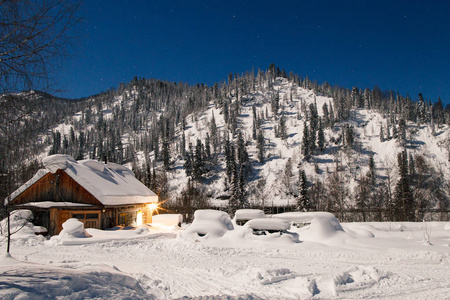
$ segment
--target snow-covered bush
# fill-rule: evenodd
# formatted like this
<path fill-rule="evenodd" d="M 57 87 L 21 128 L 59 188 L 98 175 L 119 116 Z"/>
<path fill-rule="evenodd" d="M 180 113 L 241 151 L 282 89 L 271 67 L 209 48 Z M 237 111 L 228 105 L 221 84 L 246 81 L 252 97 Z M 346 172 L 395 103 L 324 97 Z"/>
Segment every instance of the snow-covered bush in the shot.
<path fill-rule="evenodd" d="M 23 209 L 21 210 L 15 210 L 10 213 L 10 225 L 11 239 L 21 239 L 36 238 L 35 230 L 36 232 L 40 227 L 35 226 L 29 221 L 33 219 L 32 211 Z M 2 236 L 6 237 L 8 233 L 7 229 L 8 223 L 7 217 L 0 222 L 1 234 Z"/>

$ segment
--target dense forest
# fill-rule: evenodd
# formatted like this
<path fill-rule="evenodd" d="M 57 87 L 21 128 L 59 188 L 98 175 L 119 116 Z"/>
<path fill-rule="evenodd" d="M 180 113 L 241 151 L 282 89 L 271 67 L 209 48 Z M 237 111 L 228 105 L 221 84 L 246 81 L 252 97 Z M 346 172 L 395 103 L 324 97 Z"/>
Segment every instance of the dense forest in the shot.
<path fill-rule="evenodd" d="M 154 79 L 135 78 L 103 93 L 79 100 L 60 99 L 36 91 L 3 95 L 0 105 L 2 127 L 0 150 L 0 193 L 3 198 L 34 175 L 41 166 L 40 160 L 47 155 L 61 153 L 70 155 L 77 159 L 90 159 L 127 164 L 141 181 L 157 193 L 167 209 L 183 213 L 189 219 L 195 209 L 215 206 L 232 212 L 240 208 L 252 207 L 274 209 L 263 200 L 270 197 L 265 188 L 268 179 L 260 174 L 280 173 L 276 186 L 278 199 L 287 199 L 284 210 L 329 210 L 344 220 L 376 220 L 417 221 L 429 217 L 428 212 L 436 212 L 434 219 L 448 219 L 450 189 L 448 179 L 450 106 L 444 108 L 441 99 L 433 103 L 420 94 L 417 99 L 391 91 L 381 91 L 378 87 L 361 89 L 356 87 L 349 89 L 315 81 L 281 70 L 272 64 L 268 69 L 229 75 L 226 81 L 209 86 L 167 82 Z M 370 135 L 381 145 L 395 141 L 396 152 L 391 154 L 391 163 L 381 159 L 374 147 L 366 146 L 362 133 L 369 135 L 366 123 L 360 116 L 376 115 L 381 120 Z M 416 137 L 425 130 L 429 130 L 430 139 L 437 144 L 438 153 L 421 150 L 425 147 Z M 6 97 L 14 97 L 15 107 L 4 107 Z M 433 158 L 445 154 L 445 163 L 436 164 Z M 275 160 L 280 167 L 274 172 L 272 165 Z M 280 145 L 292 152 L 282 153 Z"/>

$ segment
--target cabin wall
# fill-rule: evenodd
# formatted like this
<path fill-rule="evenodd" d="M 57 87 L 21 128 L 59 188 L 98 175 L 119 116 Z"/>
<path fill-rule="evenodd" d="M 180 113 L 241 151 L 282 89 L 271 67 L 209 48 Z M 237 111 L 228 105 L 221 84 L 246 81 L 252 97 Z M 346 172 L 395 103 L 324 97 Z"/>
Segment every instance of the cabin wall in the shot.
<path fill-rule="evenodd" d="M 43 209 L 41 208 L 35 209 L 27 207 L 33 211 L 33 215 L 39 215 L 41 220 L 34 225 L 44 226 L 48 231 L 48 235 L 56 235 L 60 233 L 62 229 L 62 224 L 70 218 L 76 218 L 83 223 L 85 228 L 90 228 L 105 229 L 117 226 L 135 226 L 138 218 L 138 215 L 141 214 L 143 224 L 151 222 L 151 213 L 146 204 L 140 205 L 113 207 L 104 209 L 76 208 L 57 208 Z"/>
<path fill-rule="evenodd" d="M 103 206 L 100 202 L 85 189 L 75 181 L 62 170 L 58 170 L 55 174 L 49 173 L 45 175 L 39 180 L 14 199 L 11 203 L 12 205 L 25 204 L 31 202 L 53 201 L 56 202 L 69 202 L 80 203 Z"/>
<path fill-rule="evenodd" d="M 143 224 L 151 222 L 151 213 L 148 208 L 147 204 L 143 204 L 139 205 L 127 206 L 122 206 L 111 208 L 106 209 L 105 218 L 108 218 L 108 221 L 114 224 L 114 225 L 108 227 L 119 226 L 134 226 L 137 222 L 140 214 Z"/>

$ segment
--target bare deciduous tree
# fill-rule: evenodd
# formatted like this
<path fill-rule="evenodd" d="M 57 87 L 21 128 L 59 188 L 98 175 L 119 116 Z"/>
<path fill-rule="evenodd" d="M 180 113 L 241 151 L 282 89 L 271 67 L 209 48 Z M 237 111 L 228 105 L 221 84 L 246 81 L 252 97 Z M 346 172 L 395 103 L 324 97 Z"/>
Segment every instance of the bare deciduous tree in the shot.
<path fill-rule="evenodd" d="M 80 1 L 48 0 L 0 0 L 0 93 L 19 92 L 32 89 L 48 90 L 53 82 L 51 78 L 51 72 L 58 62 L 68 54 L 68 46 L 75 40 L 71 30 L 80 20 L 76 13 L 80 5 Z"/>
<path fill-rule="evenodd" d="M 14 187 L 12 171 L 16 162 L 11 158 L 17 146 L 26 139 L 26 135 L 18 134 L 16 128 L 21 128 L 28 119 L 32 117 L 32 112 L 40 107 L 33 101 L 27 102 L 28 98 L 22 98 L 9 94 L 36 89 L 43 91 L 51 91 L 51 86 L 55 83 L 51 75 L 53 70 L 63 58 L 67 56 L 69 47 L 75 39 L 71 31 L 80 19 L 77 14 L 81 2 L 77 1 L 53 0 L 0 0 L 0 103 L 2 120 L 0 124 L 0 155 L 2 163 L 0 166 L 1 184 L 5 188 L 4 192 L 9 195 Z M 8 217 L 8 244 L 7 251 L 9 254 L 10 244 L 9 210 L 6 206 L 6 213 Z"/>

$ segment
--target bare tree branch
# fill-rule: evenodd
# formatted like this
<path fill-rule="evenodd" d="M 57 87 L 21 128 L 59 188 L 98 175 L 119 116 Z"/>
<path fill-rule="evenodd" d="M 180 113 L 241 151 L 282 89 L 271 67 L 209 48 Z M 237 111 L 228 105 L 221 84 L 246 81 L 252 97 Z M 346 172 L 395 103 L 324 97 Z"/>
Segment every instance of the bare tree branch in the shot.
<path fill-rule="evenodd" d="M 71 31 L 80 20 L 76 14 L 82 2 L 76 1 L 52 0 L 1 0 L 0 25 L 0 93 L 20 92 L 24 90 L 37 89 L 48 92 L 51 82 L 50 73 L 56 62 L 68 54 L 67 49 L 74 40 Z"/>

